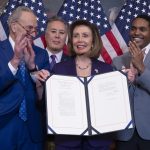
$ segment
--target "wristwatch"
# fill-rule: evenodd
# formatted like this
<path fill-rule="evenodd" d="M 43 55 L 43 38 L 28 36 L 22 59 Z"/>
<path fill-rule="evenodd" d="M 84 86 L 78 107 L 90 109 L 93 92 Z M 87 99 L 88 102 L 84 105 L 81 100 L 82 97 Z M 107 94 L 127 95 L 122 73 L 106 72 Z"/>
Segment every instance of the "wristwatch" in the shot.
<path fill-rule="evenodd" d="M 35 67 L 33 69 L 29 69 L 30 74 L 31 73 L 37 71 L 38 71 L 38 66 L 36 64 Z"/>

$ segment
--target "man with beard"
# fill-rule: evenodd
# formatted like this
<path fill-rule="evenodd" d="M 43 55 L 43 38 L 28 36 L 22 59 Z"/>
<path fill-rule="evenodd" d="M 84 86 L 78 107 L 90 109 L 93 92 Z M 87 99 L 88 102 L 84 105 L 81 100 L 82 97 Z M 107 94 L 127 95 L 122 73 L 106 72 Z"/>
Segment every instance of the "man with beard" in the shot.
<path fill-rule="evenodd" d="M 70 58 L 63 52 L 63 48 L 65 44 L 68 33 L 68 25 L 62 18 L 55 16 L 54 16 L 48 20 L 47 25 L 46 31 L 45 34 L 45 38 L 47 46 L 46 50 L 47 50 L 49 57 L 50 67 L 50 69 L 51 71 L 55 63 L 58 63 L 62 61 L 65 61 Z"/>

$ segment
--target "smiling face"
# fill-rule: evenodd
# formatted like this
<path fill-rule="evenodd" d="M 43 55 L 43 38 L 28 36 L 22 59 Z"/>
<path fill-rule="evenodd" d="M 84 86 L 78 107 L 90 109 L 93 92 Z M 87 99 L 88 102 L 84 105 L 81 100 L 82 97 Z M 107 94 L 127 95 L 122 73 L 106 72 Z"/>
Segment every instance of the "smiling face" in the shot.
<path fill-rule="evenodd" d="M 51 51 L 55 53 L 56 52 L 58 52 L 62 50 L 66 40 L 67 34 L 67 30 L 66 26 L 63 22 L 59 21 L 52 21 L 54 22 L 50 22 L 47 27 L 45 37 L 47 45 L 47 48 Z"/>
<path fill-rule="evenodd" d="M 130 36 L 132 41 L 136 41 L 137 45 L 142 49 L 150 43 L 150 25 L 148 21 L 144 19 L 140 18 L 136 18 L 132 23 L 131 29 L 130 32 Z"/>
<path fill-rule="evenodd" d="M 79 25 L 81 26 L 76 26 L 73 31 L 73 39 L 72 37 L 73 48 L 76 54 L 79 55 L 88 55 L 90 53 L 93 41 L 93 37 L 92 32 L 90 28 L 84 25 Z"/>

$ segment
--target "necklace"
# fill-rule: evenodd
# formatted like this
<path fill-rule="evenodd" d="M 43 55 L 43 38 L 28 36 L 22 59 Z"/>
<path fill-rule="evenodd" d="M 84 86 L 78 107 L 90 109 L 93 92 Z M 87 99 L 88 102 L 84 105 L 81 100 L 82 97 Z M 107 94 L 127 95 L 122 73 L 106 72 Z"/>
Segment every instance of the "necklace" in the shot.
<path fill-rule="evenodd" d="M 89 68 L 91 65 L 91 63 L 89 63 L 86 67 L 82 67 L 77 64 L 76 65 L 77 68 L 81 70 L 85 70 Z"/>

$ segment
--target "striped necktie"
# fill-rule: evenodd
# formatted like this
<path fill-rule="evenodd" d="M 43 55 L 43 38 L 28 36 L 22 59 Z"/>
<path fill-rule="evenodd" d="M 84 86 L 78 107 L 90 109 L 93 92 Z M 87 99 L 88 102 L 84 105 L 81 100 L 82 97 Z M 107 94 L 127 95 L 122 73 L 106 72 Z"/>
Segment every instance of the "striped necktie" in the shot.
<path fill-rule="evenodd" d="M 51 58 L 50 69 L 51 71 L 52 69 L 56 63 L 56 62 L 55 58 L 56 60 L 56 55 L 51 55 L 50 58 Z"/>

